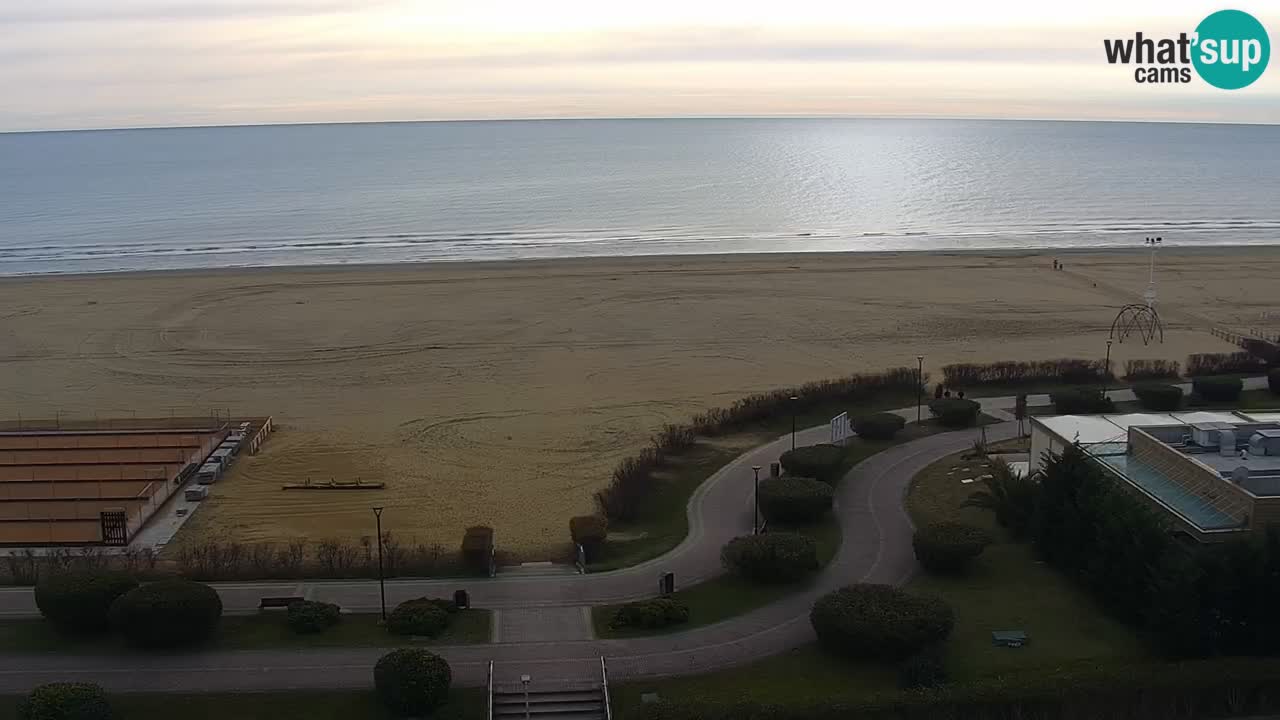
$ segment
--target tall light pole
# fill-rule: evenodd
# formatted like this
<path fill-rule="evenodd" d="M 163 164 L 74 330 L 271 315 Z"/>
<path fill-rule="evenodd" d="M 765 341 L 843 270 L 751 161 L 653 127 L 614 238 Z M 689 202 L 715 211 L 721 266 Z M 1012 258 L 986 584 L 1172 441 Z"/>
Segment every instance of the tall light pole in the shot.
<path fill-rule="evenodd" d="M 796 417 L 798 397 L 794 395 L 790 397 L 791 411 L 791 448 L 794 452 L 796 448 Z"/>
<path fill-rule="evenodd" d="M 758 497 L 759 489 L 759 472 L 762 466 L 756 465 L 752 467 L 754 474 L 754 490 L 753 501 L 754 505 L 753 514 L 753 535 L 758 534 L 759 502 Z"/>
<path fill-rule="evenodd" d="M 1106 359 L 1104 369 L 1104 396 L 1109 389 L 1109 383 L 1112 376 L 1111 373 L 1110 354 L 1113 341 L 1110 339 L 1106 339 Z"/>
<path fill-rule="evenodd" d="M 1156 293 L 1154 281 L 1154 263 L 1157 249 L 1162 246 L 1163 237 L 1147 237 L 1144 242 L 1151 250 L 1149 273 L 1149 282 L 1147 290 L 1144 293 L 1144 298 L 1148 307 L 1154 307 L 1156 300 Z"/>
<path fill-rule="evenodd" d="M 375 515 L 378 551 L 378 576 L 380 588 L 381 617 L 384 624 L 387 618 L 386 607 L 385 584 L 383 557 L 383 541 L 381 527 L 381 516 L 384 508 L 380 506 L 372 508 Z"/>
<path fill-rule="evenodd" d="M 923 387 L 922 377 L 923 359 L 923 355 L 917 355 L 918 366 L 917 379 L 917 423 L 921 424 L 921 411 Z"/>

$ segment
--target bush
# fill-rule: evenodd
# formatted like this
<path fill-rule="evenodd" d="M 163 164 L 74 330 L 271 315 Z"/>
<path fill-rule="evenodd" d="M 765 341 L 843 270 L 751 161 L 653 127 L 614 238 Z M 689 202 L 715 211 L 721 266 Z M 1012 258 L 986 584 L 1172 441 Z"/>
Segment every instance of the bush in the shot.
<path fill-rule="evenodd" d="M 798 534 L 782 532 L 736 537 L 723 547 L 721 555 L 723 565 L 729 571 L 756 582 L 769 583 L 783 583 L 796 581 L 817 570 L 819 566 L 816 543 L 812 538 Z"/>
<path fill-rule="evenodd" d="M 311 634 L 321 632 L 339 623 L 341 619 L 340 608 L 335 604 L 312 601 L 301 601 L 290 604 L 287 609 L 287 624 L 296 634 Z"/>
<path fill-rule="evenodd" d="M 478 574 L 488 575 L 494 546 L 493 542 L 494 534 L 493 529 L 486 526 L 474 526 L 466 529 L 462 543 L 462 550 L 463 562 L 468 569 Z"/>
<path fill-rule="evenodd" d="M 449 614 L 439 600 L 428 598 L 418 598 L 399 603 L 387 617 L 386 626 L 389 632 L 397 635 L 427 637 L 434 637 L 443 631 L 449 623 Z"/>
<path fill-rule="evenodd" d="M 1170 361 L 1154 359 L 1134 359 L 1126 362 L 1125 369 L 1125 378 L 1131 381 L 1173 379 L 1179 378 L 1180 373 L 1180 364 L 1176 361 Z"/>
<path fill-rule="evenodd" d="M 445 701 L 449 693 L 452 678 L 449 664 L 442 658 L 422 648 L 406 648 L 395 650 L 381 657 L 374 667 L 374 679 L 376 692 L 383 705 L 395 713 L 410 716 L 421 716 L 428 715 Z"/>
<path fill-rule="evenodd" d="M 93 572 L 58 572 L 45 576 L 36 586 L 34 592 L 35 601 L 42 615 L 59 629 L 74 633 L 100 633 L 110 629 L 110 607 L 117 598 L 138 587 L 136 579 L 124 573 L 108 571 Z"/>
<path fill-rule="evenodd" d="M 1197 377 L 1193 379 L 1193 391 L 1205 400 L 1219 402 L 1237 401 L 1243 389 L 1243 382 L 1240 378 L 1208 376 L 1209 377 Z"/>
<path fill-rule="evenodd" d="M 844 449 L 832 444 L 819 444 L 797 448 L 784 452 L 780 458 L 780 464 L 790 475 L 816 479 L 831 483 L 837 482 L 842 474 L 844 459 Z"/>
<path fill-rule="evenodd" d="M 597 558 L 606 540 L 608 527 L 607 520 L 598 516 L 578 516 L 570 519 L 570 531 L 572 540 L 575 545 L 581 545 L 588 561 Z"/>
<path fill-rule="evenodd" d="M 906 659 L 899 668 L 899 683 L 901 688 L 910 689 L 935 688 L 945 684 L 947 677 L 944 657 L 941 648 L 936 646 L 930 646 Z"/>
<path fill-rule="evenodd" d="M 109 720 L 115 716 L 102 688 L 95 684 L 81 683 L 55 682 L 36 687 L 19 704 L 18 715 L 21 720 Z"/>
<path fill-rule="evenodd" d="M 657 629 L 687 622 L 689 615 L 689 608 L 673 598 L 662 597 L 626 603 L 618 607 L 610 621 L 609 626 L 615 629 L 628 628 Z"/>
<path fill-rule="evenodd" d="M 1036 495 L 1038 486 L 1031 478 L 1014 473 L 1007 461 L 997 455 L 989 459 L 991 465 L 989 477 L 980 480 L 985 488 L 974 492 L 962 503 L 962 507 L 977 507 L 993 511 L 998 524 L 1007 529 L 1015 539 L 1022 539 L 1029 533 L 1035 510 Z"/>
<path fill-rule="evenodd" d="M 972 400 L 957 398 L 943 398 L 929 401 L 929 409 L 941 425 L 955 428 L 971 426 L 975 423 L 979 415 L 981 406 L 978 402 Z"/>
<path fill-rule="evenodd" d="M 765 479 L 759 483 L 759 504 L 764 518 L 771 523 L 800 524 L 816 522 L 822 518 L 832 507 L 834 492 L 831 486 L 823 482 L 806 478 L 790 477 Z"/>
<path fill-rule="evenodd" d="M 204 584 L 181 579 L 159 581 L 143 585 L 119 597 L 113 604 L 110 612 L 112 624 L 123 633 L 129 644 L 146 648 L 168 648 L 196 644 L 208 638 L 216 628 L 222 612 L 222 603 L 216 591 Z"/>
<path fill-rule="evenodd" d="M 967 387 L 991 384 L 1008 385 L 1035 382 L 1058 382 L 1074 384 L 1105 381 L 1111 377 L 1105 362 L 1100 360 L 1069 358 L 1026 362 L 1004 361 L 985 364 L 962 363 L 943 366 L 944 383 L 948 388 Z"/>
<path fill-rule="evenodd" d="M 1223 374 L 1249 374 L 1261 372 L 1265 369 L 1266 365 L 1265 361 L 1252 355 L 1248 352 L 1238 352 L 1234 353 L 1219 353 L 1197 354 L 1190 355 L 1187 360 L 1187 375 L 1191 377 L 1209 376 Z"/>
<path fill-rule="evenodd" d="M 853 428 L 857 435 L 865 439 L 885 441 L 890 440 L 901 430 L 905 427 L 906 420 L 901 416 L 890 413 L 877 413 L 864 417 L 856 418 L 853 423 Z"/>
<path fill-rule="evenodd" d="M 1144 409 L 1164 412 L 1177 410 L 1181 407 L 1183 394 L 1182 388 L 1172 385 L 1153 383 L 1144 383 L 1133 386 L 1133 390 L 1139 402 Z"/>
<path fill-rule="evenodd" d="M 1280 395 L 1280 368 L 1276 368 L 1269 371 L 1268 376 L 1268 386 L 1271 393 L 1275 395 Z"/>
<path fill-rule="evenodd" d="M 981 529 L 955 522 L 940 522 L 918 529 L 913 536 L 913 548 L 919 564 L 931 573 L 949 575 L 962 574 L 991 542 L 991 538 Z"/>
<path fill-rule="evenodd" d="M 823 648 L 833 653 L 852 658 L 880 660 L 901 660 L 946 639 L 953 627 L 954 617 L 951 608 L 940 600 L 908 594 L 892 586 L 875 584 L 854 584 L 821 596 L 814 605 L 810 615 L 811 623 Z"/>
<path fill-rule="evenodd" d="M 1050 394 L 1050 400 L 1054 405 L 1056 414 L 1082 414 L 1105 413 L 1114 412 L 1114 404 L 1100 389 L 1084 388 L 1076 388 L 1057 392 Z"/>

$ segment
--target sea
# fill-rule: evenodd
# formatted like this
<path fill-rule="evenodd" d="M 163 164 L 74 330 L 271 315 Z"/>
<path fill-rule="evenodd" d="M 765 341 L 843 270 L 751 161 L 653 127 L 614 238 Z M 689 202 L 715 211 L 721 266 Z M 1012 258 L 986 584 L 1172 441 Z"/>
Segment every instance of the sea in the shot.
<path fill-rule="evenodd" d="M 761 252 L 1005 250 L 1142 246 L 1145 236 L 1161 236 L 1165 246 L 1275 245 L 1280 239 L 1280 126 L 1151 123 L 866 119 L 648 119 L 381 123 L 146 129 L 0 134 L 0 275 L 169 269 Z"/>

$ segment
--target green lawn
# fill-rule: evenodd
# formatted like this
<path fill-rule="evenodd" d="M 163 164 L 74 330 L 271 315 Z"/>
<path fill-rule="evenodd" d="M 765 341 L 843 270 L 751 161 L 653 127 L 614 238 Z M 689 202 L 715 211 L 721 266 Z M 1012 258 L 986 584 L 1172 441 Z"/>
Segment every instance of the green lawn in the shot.
<path fill-rule="evenodd" d="M 915 478 L 907 495 L 907 508 L 917 526 L 944 520 L 955 520 L 987 529 L 996 541 L 980 557 L 968 577 L 944 578 L 921 573 L 906 586 L 909 591 L 943 597 L 955 610 L 957 622 L 948 646 L 949 667 L 954 678 L 964 680 L 1015 670 L 1069 664 L 1082 661 L 1109 662 L 1147 659 L 1149 654 L 1131 630 L 1104 614 L 1089 596 L 1049 566 L 1036 560 L 1028 544 L 1012 542 L 988 510 L 959 507 L 980 484 L 961 484 L 960 477 L 975 477 L 982 473 L 983 458 L 965 460 L 955 454 L 928 467 Z M 1031 642 L 1022 649 L 995 648 L 991 643 L 992 630 L 1026 630 Z"/>
<path fill-rule="evenodd" d="M 596 638 L 617 638 L 664 634 L 684 631 L 691 628 L 715 623 L 769 604 L 806 586 L 802 584 L 764 585 L 750 582 L 732 575 L 724 575 L 676 592 L 672 597 L 686 605 L 691 610 L 688 623 L 652 630 L 628 628 L 616 630 L 609 627 L 609 623 L 618 605 L 592 607 L 592 620 Z M 835 554 L 840 545 L 840 526 L 832 516 L 825 521 L 812 527 L 796 528 L 776 528 L 775 531 L 799 532 L 814 537 L 818 547 L 819 561 L 825 566 Z"/>
<path fill-rule="evenodd" d="M 1185 394 L 1180 412 L 1187 412 L 1199 410 L 1255 410 L 1280 409 L 1280 396 L 1273 394 L 1267 389 L 1244 390 L 1237 401 L 1220 402 L 1200 401 L 1193 405 L 1187 401 Z M 1150 412 L 1143 409 L 1137 401 L 1116 402 L 1117 412 Z"/>
<path fill-rule="evenodd" d="M 294 692 L 217 694 L 168 694 L 164 693 L 124 694 L 112 696 L 111 703 L 118 717 L 128 720 L 171 720 L 177 716 L 185 720 L 391 720 L 396 716 L 384 710 L 371 690 L 358 691 Z M 431 720 L 484 720 L 486 712 L 484 689 L 453 689 L 447 703 L 431 714 Z M 0 717 L 17 718 L 18 697 L 0 695 Z"/>
<path fill-rule="evenodd" d="M 322 633 L 307 635 L 294 634 L 287 626 L 284 612 L 266 612 L 248 616 L 229 616 L 223 618 L 215 635 L 207 645 L 206 649 L 233 650 L 280 648 L 345 647 L 394 647 L 419 644 L 389 633 L 379 624 L 381 618 L 375 614 L 344 615 L 342 622 Z M 142 652 L 128 648 L 119 636 L 109 635 L 92 638 L 69 637 L 60 633 L 44 620 L 27 620 L 0 621 L 0 647 L 15 652 Z M 491 614 L 490 610 L 472 609 L 461 611 L 454 615 L 449 626 L 439 637 L 420 643 L 424 645 L 444 645 L 486 643 L 491 639 Z"/>

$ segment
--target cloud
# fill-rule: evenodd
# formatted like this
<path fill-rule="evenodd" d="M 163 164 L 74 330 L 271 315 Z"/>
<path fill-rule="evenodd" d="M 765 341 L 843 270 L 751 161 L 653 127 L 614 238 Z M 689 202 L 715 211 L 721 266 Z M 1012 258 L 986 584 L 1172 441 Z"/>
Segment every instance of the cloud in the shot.
<path fill-rule="evenodd" d="M 19 0 L 0 5 L 0 24 L 106 23 L 144 21 L 181 21 L 292 17 L 366 11 L 388 2 L 376 0 L 215 0 L 53 0 L 40 0 L 29 2 Z"/>

